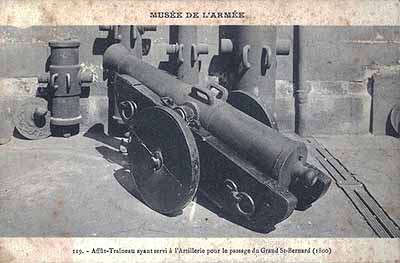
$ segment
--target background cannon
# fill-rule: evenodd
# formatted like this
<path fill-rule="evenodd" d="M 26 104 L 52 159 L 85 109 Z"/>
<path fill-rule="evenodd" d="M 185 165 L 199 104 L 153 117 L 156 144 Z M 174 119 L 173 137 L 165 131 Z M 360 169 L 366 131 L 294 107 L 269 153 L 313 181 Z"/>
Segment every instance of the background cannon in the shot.
<path fill-rule="evenodd" d="M 51 52 L 46 65 L 46 70 L 50 75 L 39 77 L 39 82 L 48 83 L 47 90 L 49 97 L 49 108 L 51 111 L 51 116 L 50 123 L 52 127 L 52 134 L 67 137 L 79 133 L 79 124 L 82 118 L 80 111 L 80 96 L 82 92 L 82 86 L 93 81 L 93 73 L 82 69 L 79 63 L 79 50 L 80 42 L 77 40 L 62 40 L 60 41 L 50 41 L 49 45 Z"/>

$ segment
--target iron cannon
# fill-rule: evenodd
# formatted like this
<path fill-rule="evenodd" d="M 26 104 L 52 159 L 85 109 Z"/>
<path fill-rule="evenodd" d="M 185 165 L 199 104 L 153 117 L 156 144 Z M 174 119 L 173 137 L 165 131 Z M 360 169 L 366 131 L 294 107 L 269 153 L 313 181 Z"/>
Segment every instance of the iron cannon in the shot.
<path fill-rule="evenodd" d="M 158 69 L 136 57 L 123 44 L 112 44 L 104 53 L 103 62 L 104 68 L 115 73 L 115 86 L 120 92 L 127 91 L 125 99 L 121 104 L 124 122 L 130 126 L 130 136 L 128 147 L 132 175 L 142 199 L 150 208 L 167 215 L 178 215 L 198 192 L 232 220 L 252 229 L 263 231 L 269 230 L 290 215 L 294 209 L 305 209 L 325 193 L 330 184 L 330 179 L 318 169 L 307 162 L 307 149 L 304 143 L 290 139 L 277 131 L 227 103 L 227 89 L 217 84 L 211 84 L 206 87 L 186 83 L 169 74 Z"/>

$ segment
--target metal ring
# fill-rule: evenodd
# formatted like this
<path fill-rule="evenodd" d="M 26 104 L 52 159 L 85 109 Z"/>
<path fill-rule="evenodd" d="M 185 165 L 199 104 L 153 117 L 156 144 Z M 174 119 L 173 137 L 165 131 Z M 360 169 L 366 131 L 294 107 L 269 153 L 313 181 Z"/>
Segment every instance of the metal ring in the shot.
<path fill-rule="evenodd" d="M 184 63 L 183 50 L 184 46 L 183 44 L 179 44 L 178 55 L 178 59 L 180 63 Z"/>
<path fill-rule="evenodd" d="M 195 44 L 192 44 L 191 47 L 191 61 L 193 65 L 198 59 L 198 55 L 197 48 Z"/>
<path fill-rule="evenodd" d="M 230 179 L 226 179 L 225 181 L 224 179 L 224 185 L 232 192 L 237 192 L 238 190 L 236 183 Z"/>
<path fill-rule="evenodd" d="M 262 67 L 266 67 L 266 69 L 269 69 L 271 66 L 271 58 L 272 52 L 270 47 L 266 45 L 262 47 L 262 56 L 263 54 L 262 63 Z"/>
<path fill-rule="evenodd" d="M 230 179 L 226 179 L 225 181 L 224 179 L 224 184 L 230 191 L 232 195 L 236 202 L 235 206 L 238 211 L 243 215 L 248 216 L 252 216 L 255 212 L 255 203 L 251 196 L 245 192 L 240 192 L 238 191 L 238 187 L 234 181 Z M 250 211 L 246 211 L 241 207 L 240 202 L 246 199 L 250 203 L 250 207 L 251 207 Z"/>
<path fill-rule="evenodd" d="M 68 94 L 71 88 L 71 77 L 69 73 L 67 73 L 66 76 L 66 88 Z"/>
<path fill-rule="evenodd" d="M 184 109 L 181 108 L 183 107 L 175 107 L 173 110 L 179 114 L 179 116 L 180 116 L 186 121 L 187 121 L 187 117 L 186 113 Z"/>
<path fill-rule="evenodd" d="M 240 213 L 244 215 L 249 216 L 253 215 L 255 211 L 255 205 L 254 201 L 250 195 L 245 192 L 240 192 L 236 195 L 240 198 L 239 199 L 236 204 L 236 207 Z M 240 205 L 240 202 L 245 198 L 250 202 L 251 208 L 249 212 L 244 211 Z"/>
<path fill-rule="evenodd" d="M 248 59 L 248 55 L 250 50 L 250 45 L 245 45 L 242 50 L 242 61 L 244 68 L 249 69 L 251 66 L 251 64 Z"/>
<path fill-rule="evenodd" d="M 121 116 L 122 118 L 125 122 L 131 120 L 135 114 L 137 110 L 137 106 L 135 102 L 129 101 L 124 101 L 120 103 L 121 107 Z M 128 116 L 125 109 L 123 108 L 127 106 L 128 106 L 131 113 Z"/>
<path fill-rule="evenodd" d="M 50 86 L 55 89 L 59 88 L 58 87 L 58 85 L 55 85 L 55 82 L 58 77 L 58 73 L 56 73 L 52 75 L 50 79 Z"/>

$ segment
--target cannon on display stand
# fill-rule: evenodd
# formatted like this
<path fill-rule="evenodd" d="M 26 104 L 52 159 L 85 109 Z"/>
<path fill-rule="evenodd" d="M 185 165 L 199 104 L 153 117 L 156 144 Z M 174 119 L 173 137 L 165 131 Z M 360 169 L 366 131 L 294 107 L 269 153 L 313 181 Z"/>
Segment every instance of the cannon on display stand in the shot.
<path fill-rule="evenodd" d="M 28 98 L 22 103 L 18 107 L 14 114 L 14 122 L 17 129 L 21 135 L 28 139 L 43 139 L 51 135 L 68 137 L 79 133 L 79 127 L 82 117 L 80 111 L 80 98 L 82 91 L 82 87 L 93 81 L 93 72 L 83 70 L 79 62 L 79 50 L 80 42 L 77 40 L 67 39 L 63 40 L 50 41 L 49 45 L 51 52 L 46 64 L 46 72 L 50 73 L 39 76 L 37 82 L 48 85 L 42 89 L 46 95 L 42 97 L 34 97 Z"/>

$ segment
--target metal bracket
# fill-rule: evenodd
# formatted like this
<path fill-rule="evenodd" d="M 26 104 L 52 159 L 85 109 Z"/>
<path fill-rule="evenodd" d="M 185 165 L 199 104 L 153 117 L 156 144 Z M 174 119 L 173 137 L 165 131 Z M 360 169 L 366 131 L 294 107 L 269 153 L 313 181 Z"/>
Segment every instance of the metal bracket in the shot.
<path fill-rule="evenodd" d="M 192 44 L 191 49 L 191 57 L 192 63 L 197 62 L 199 58 L 199 55 L 206 54 L 208 54 L 209 50 L 208 49 L 208 45 L 204 44 L 200 44 L 196 45 L 197 44 Z"/>
<path fill-rule="evenodd" d="M 250 195 L 245 192 L 240 192 L 238 188 L 238 187 L 234 181 L 230 179 L 225 179 L 224 183 L 226 187 L 230 192 L 235 201 L 235 206 L 239 213 L 243 215 L 248 217 L 252 216 L 255 212 L 255 203 L 253 199 Z M 248 202 L 246 203 L 250 205 L 246 208 L 243 207 L 243 202 Z"/>
<path fill-rule="evenodd" d="M 269 69 L 271 66 L 272 57 L 272 52 L 270 47 L 266 45 L 262 47 L 261 67 L 264 69 Z"/>
<path fill-rule="evenodd" d="M 250 45 L 245 45 L 242 50 L 242 62 L 243 66 L 245 69 L 249 69 L 251 67 L 251 63 L 249 62 L 249 58 L 248 58 L 250 50 Z"/>

